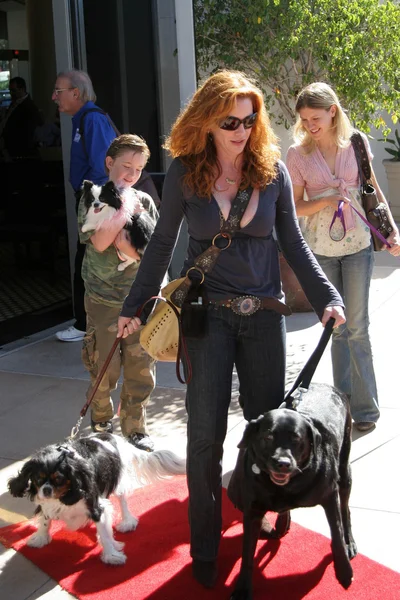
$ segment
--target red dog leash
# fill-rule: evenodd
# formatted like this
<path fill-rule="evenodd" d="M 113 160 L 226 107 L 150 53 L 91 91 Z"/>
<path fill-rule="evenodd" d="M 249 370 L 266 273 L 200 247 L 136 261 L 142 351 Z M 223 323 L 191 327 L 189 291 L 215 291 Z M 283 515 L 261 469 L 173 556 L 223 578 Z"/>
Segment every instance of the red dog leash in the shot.
<path fill-rule="evenodd" d="M 76 424 L 72 429 L 70 434 L 69 439 L 72 439 L 76 437 L 80 429 L 82 422 L 93 399 L 108 367 L 114 354 L 116 349 L 120 342 L 121 337 L 117 337 L 115 340 L 111 349 L 96 380 L 91 392 L 85 404 L 81 410 L 79 418 Z"/>

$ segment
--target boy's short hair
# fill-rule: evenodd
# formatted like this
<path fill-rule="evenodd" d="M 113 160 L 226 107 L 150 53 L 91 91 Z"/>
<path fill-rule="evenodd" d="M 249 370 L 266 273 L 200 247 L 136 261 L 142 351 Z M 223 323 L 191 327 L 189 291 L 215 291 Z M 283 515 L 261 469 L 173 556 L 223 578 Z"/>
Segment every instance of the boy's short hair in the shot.
<path fill-rule="evenodd" d="M 135 134 L 122 134 L 113 140 L 110 145 L 106 153 L 106 157 L 110 157 L 115 160 L 119 156 L 123 153 L 127 151 L 131 151 L 135 153 L 140 153 L 144 155 L 147 163 L 150 156 L 150 151 L 147 144 L 143 138 Z M 106 166 L 106 170 L 108 174 L 108 170 Z"/>

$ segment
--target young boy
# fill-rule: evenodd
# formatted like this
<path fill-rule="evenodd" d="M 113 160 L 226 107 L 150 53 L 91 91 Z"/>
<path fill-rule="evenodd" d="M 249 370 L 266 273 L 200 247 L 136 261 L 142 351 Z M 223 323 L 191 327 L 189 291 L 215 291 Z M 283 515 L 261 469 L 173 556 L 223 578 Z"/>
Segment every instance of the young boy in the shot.
<path fill-rule="evenodd" d="M 87 328 L 83 343 L 82 356 L 84 364 L 91 377 L 91 384 L 87 392 L 88 397 L 116 337 L 118 317 L 124 300 L 131 287 L 140 263 L 140 257 L 125 235 L 126 231 L 118 223 L 103 229 L 81 233 L 87 211 L 81 198 L 78 212 L 79 240 L 87 245 L 81 273 L 85 284 L 85 308 L 87 315 Z M 121 393 L 120 420 L 122 434 L 135 446 L 146 451 L 153 451 L 154 445 L 146 430 L 146 406 L 155 385 L 155 363 L 139 345 L 139 332 L 135 333 L 122 340 L 120 346 L 115 353 L 91 404 L 91 419 L 93 432 L 111 432 L 113 428 L 112 419 L 115 413 L 110 393 L 116 389 L 121 371 L 123 367 L 123 380 Z M 137 182 L 151 154 L 147 145 L 138 135 L 124 134 L 113 140 L 106 154 L 105 164 L 111 181 L 119 188 L 130 188 Z M 138 210 L 147 210 L 155 225 L 158 215 L 153 199 L 145 193 L 134 190 L 140 202 Z M 120 262 L 117 250 L 135 259 L 134 263 L 121 271 L 116 268 Z"/>

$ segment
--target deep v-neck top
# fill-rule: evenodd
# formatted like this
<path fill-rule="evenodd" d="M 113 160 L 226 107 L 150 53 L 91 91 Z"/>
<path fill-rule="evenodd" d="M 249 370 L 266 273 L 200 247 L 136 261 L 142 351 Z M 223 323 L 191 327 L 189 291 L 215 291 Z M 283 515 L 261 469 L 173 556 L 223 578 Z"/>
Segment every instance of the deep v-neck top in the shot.
<path fill-rule="evenodd" d="M 275 231 L 280 247 L 301 281 L 308 297 L 319 316 L 328 304 L 342 304 L 340 297 L 324 276 L 301 234 L 296 217 L 289 174 L 284 164 L 279 160 L 276 178 L 265 188 L 260 190 L 257 211 L 251 221 L 236 233 L 229 248 L 221 253 L 212 271 L 205 276 L 205 285 L 210 300 L 221 300 L 248 294 L 260 297 L 275 297 L 280 299 L 284 297 L 281 286 L 278 245 L 273 232 Z M 185 167 L 180 159 L 175 159 L 169 168 L 164 184 L 159 219 L 154 233 L 147 248 L 131 291 L 124 304 L 121 315 L 132 316 L 143 302 L 157 293 L 169 263 L 183 218 L 186 220 L 189 234 L 187 252 L 182 271 L 182 275 L 192 266 L 195 259 L 210 246 L 212 239 L 220 229 L 220 218 L 219 207 L 215 199 L 201 198 L 184 190 L 182 180 L 185 173 Z"/>

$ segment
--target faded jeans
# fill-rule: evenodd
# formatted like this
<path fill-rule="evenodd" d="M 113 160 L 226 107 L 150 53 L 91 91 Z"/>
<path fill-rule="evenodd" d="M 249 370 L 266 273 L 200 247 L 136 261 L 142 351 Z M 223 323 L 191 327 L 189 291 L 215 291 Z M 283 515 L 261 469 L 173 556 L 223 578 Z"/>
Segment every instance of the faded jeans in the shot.
<path fill-rule="evenodd" d="M 261 414 L 280 405 L 284 396 L 285 372 L 285 319 L 280 315 L 270 310 L 261 310 L 250 316 L 237 315 L 229 308 L 209 305 L 207 315 L 208 326 L 206 336 L 201 339 L 187 339 L 188 348 L 194 374 L 187 388 L 186 406 L 188 414 L 188 434 L 187 467 L 189 494 L 189 518 L 191 534 L 191 557 L 202 560 L 213 560 L 217 557 L 222 527 L 221 510 L 223 444 L 226 436 L 228 411 L 231 400 L 232 374 L 235 364 L 239 381 L 240 402 L 246 421 L 256 418 Z"/>
<path fill-rule="evenodd" d="M 353 254 L 337 257 L 315 256 L 327 277 L 344 299 L 345 307 L 346 323 L 333 331 L 332 344 L 332 357 L 334 385 L 349 396 L 352 417 L 355 423 L 366 421 L 376 422 L 380 416 L 369 331 L 369 317 L 368 313 L 369 291 L 374 261 L 372 246 Z"/>

